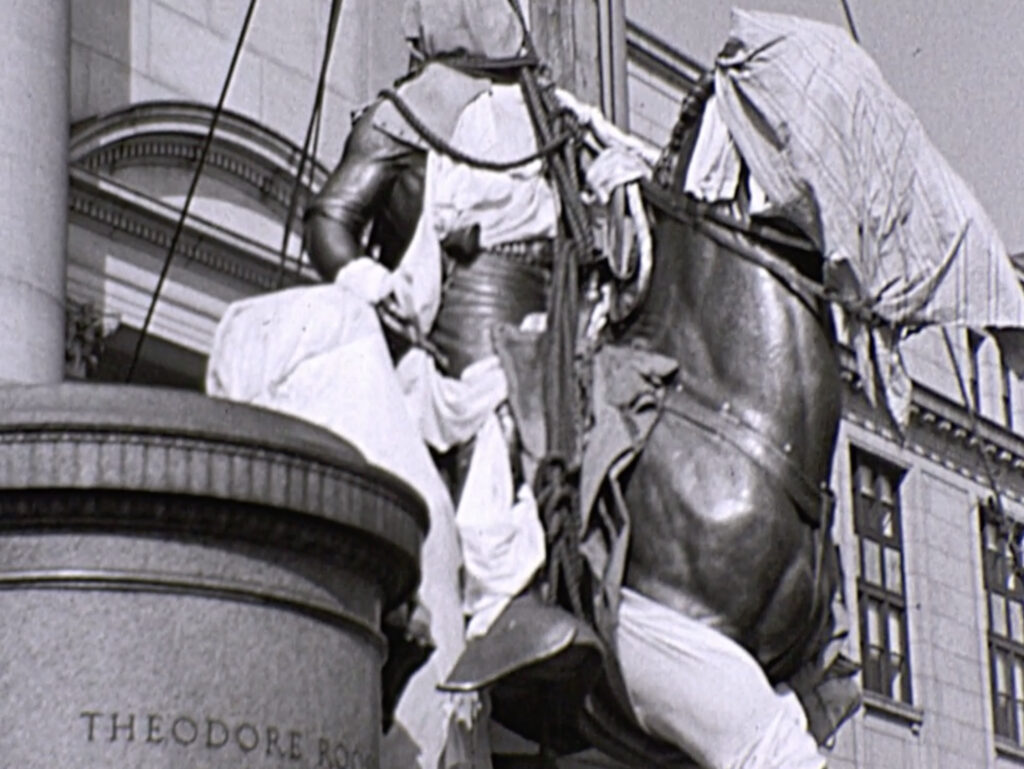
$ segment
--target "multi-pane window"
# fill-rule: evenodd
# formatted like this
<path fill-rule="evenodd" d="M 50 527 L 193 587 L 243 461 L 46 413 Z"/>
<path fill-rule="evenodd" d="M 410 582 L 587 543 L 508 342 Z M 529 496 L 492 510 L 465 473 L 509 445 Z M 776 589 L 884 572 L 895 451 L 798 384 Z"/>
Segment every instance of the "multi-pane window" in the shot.
<path fill-rule="evenodd" d="M 902 469 L 864 451 L 851 447 L 851 462 L 853 476 L 854 525 L 859 547 L 859 570 L 857 584 L 864 689 L 907 704 L 912 702 L 908 640 L 899 489 L 904 473 Z"/>
<path fill-rule="evenodd" d="M 1024 559 L 1022 553 L 1024 526 L 1003 516 L 993 501 L 980 506 L 984 577 L 988 604 L 989 631 L 988 635 L 995 733 L 1024 746 L 1024 578 Z"/>

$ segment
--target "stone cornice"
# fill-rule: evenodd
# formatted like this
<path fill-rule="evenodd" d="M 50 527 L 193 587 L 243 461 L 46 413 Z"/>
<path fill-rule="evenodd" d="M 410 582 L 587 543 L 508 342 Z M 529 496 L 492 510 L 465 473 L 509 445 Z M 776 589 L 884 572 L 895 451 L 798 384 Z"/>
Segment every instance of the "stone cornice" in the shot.
<path fill-rule="evenodd" d="M 174 207 L 84 169 L 72 169 L 70 176 L 69 206 L 71 219 L 93 229 L 121 234 L 164 252 L 169 246 L 180 212 Z M 261 244 L 199 217 L 189 216 L 185 233 L 177 245 L 176 255 L 248 284 L 255 290 L 264 291 L 316 280 L 315 273 L 307 264 L 296 265 L 294 258 L 287 260 L 282 270 L 279 255 Z"/>
<path fill-rule="evenodd" d="M 354 448 L 329 432 L 276 413 L 180 391 L 106 385 L 67 384 L 56 386 L 0 389 L 0 529 L 5 531 L 76 530 L 228 539 L 281 548 L 373 574 L 391 603 L 405 598 L 418 579 L 418 553 L 428 523 L 421 498 L 400 480 L 366 463 Z"/>
<path fill-rule="evenodd" d="M 909 426 L 904 435 L 900 435 L 887 414 L 880 406 L 874 408 L 867 402 L 848 355 L 843 355 L 842 377 L 845 383 L 843 418 L 894 444 L 905 448 L 935 464 L 988 488 L 993 479 L 1003 494 L 1018 502 L 1024 502 L 1024 438 L 1008 429 L 980 416 L 973 418 L 962 405 L 952 401 L 919 382 L 914 383 Z"/>

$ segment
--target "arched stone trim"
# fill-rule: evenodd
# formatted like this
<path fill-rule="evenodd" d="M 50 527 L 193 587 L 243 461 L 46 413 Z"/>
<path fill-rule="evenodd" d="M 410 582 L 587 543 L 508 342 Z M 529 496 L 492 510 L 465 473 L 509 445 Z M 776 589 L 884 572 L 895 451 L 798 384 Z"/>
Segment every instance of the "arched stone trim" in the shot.
<path fill-rule="evenodd" d="M 152 288 L 181 216 L 180 197 L 174 201 L 155 191 L 172 178 L 176 196 L 183 194 L 205 140 L 214 111 L 207 105 L 179 102 L 147 102 L 73 124 L 69 156 L 69 218 L 72 228 L 69 248 L 68 297 L 74 301 L 87 302 L 120 319 L 124 329 L 139 329 L 150 303 Z M 294 185 L 301 150 L 283 136 L 241 115 L 225 111 L 219 120 L 202 175 L 216 184 L 199 187 L 206 209 L 194 205 L 177 245 L 175 259 L 149 330 L 150 335 L 203 356 L 208 350 L 216 323 L 228 301 L 319 279 L 313 269 L 295 250 L 302 231 L 301 214 L 311 189 L 318 189 L 327 175 L 322 164 L 307 165 L 306 180 L 313 183 L 300 190 L 289 254 L 282 260 L 274 223 L 282 228 Z M 240 215 L 224 221 L 208 206 L 227 191 L 226 209 Z M 261 230 L 249 230 L 245 223 L 250 215 Z M 109 240 L 111 249 L 100 254 L 100 244 Z"/>
<path fill-rule="evenodd" d="M 116 112 L 78 122 L 72 128 L 70 144 L 70 163 L 72 167 L 100 174 L 133 165 L 169 165 L 191 169 L 198 158 L 213 115 L 212 107 L 196 103 L 162 101 L 135 104 Z M 284 216 L 290 201 L 301 152 L 300 148 L 281 135 L 242 115 L 225 110 L 221 115 L 205 164 L 205 171 L 230 178 L 239 189 L 245 190 L 280 216 Z M 318 189 L 326 177 L 326 168 L 314 161 L 312 165 L 312 188 Z M 305 184 L 300 192 L 299 212 L 311 192 Z M 311 169 L 308 160 L 306 174 Z"/>
<path fill-rule="evenodd" d="M 158 251 L 168 247 L 180 213 L 178 208 L 123 185 L 113 178 L 116 171 L 130 167 L 194 169 L 215 111 L 210 106 L 189 102 L 163 101 L 134 104 L 116 112 L 83 120 L 71 126 L 69 211 L 73 220 L 100 231 L 119 233 Z M 256 208 L 283 224 L 293 190 L 301 149 L 280 134 L 242 115 L 225 110 L 220 117 L 204 167 L 204 175 L 215 176 L 251 200 Z M 282 266 L 277 250 L 210 221 L 190 217 L 176 254 L 244 283 L 253 293 L 317 279 L 310 265 L 297 263 L 293 254 Z M 318 189 L 328 173 L 321 163 L 307 161 L 306 180 L 312 175 L 312 184 L 301 186 L 292 232 L 301 236 L 301 215 L 312 189 Z"/>

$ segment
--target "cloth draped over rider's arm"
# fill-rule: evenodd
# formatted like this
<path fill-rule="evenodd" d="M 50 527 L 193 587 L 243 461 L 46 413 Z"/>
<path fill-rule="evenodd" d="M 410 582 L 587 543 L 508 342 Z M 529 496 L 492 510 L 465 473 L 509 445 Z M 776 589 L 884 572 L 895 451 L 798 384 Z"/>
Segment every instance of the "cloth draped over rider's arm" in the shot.
<path fill-rule="evenodd" d="M 996 330 L 1008 363 L 1024 362 L 1024 345 L 1004 343 L 1024 339 L 1024 294 L 1000 236 L 971 190 L 932 144 L 914 113 L 892 90 L 871 58 L 839 27 L 778 14 L 734 11 L 730 41 L 716 60 L 715 93 L 707 107 L 686 183 L 686 190 L 705 200 L 728 200 L 734 195 L 742 158 L 754 182 L 753 211 L 778 215 L 799 226 L 825 256 L 825 282 L 849 311 L 839 313 L 868 395 L 874 396 L 877 376 L 885 403 L 899 424 L 907 424 L 911 384 L 899 352 L 900 339 L 923 326 L 937 324 Z"/>

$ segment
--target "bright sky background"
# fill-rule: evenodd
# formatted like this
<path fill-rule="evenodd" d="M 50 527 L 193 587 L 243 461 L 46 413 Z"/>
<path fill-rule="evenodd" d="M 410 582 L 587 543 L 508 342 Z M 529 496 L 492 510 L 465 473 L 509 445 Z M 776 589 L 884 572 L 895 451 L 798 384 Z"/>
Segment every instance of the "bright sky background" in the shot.
<path fill-rule="evenodd" d="M 973 188 L 1012 253 L 1024 250 L 1024 129 L 1024 0 L 848 0 L 863 47 L 874 57 L 892 87 L 917 113 L 933 142 Z M 841 0 L 748 0 L 736 4 L 727 0 L 625 0 L 628 17 L 697 60 L 709 65 L 728 34 L 730 9 L 734 6 L 807 16 L 846 27 Z"/>

